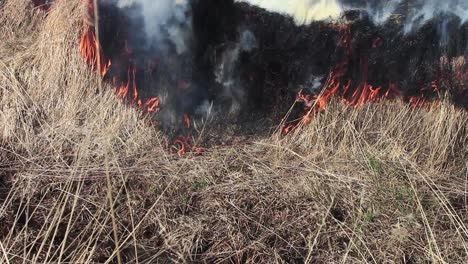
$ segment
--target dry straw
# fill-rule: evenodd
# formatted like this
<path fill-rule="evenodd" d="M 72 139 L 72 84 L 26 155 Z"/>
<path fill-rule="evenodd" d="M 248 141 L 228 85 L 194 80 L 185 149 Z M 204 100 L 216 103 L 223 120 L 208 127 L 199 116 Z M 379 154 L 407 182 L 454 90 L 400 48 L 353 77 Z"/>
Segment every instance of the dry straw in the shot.
<path fill-rule="evenodd" d="M 82 17 L 80 0 L 58 0 L 47 15 L 32 9 L 30 1 L 6 0 L 0 6 L 0 145 L 0 262 L 51 263 L 109 263 L 114 261 L 144 263 L 168 262 L 245 263 L 280 263 L 295 262 L 318 263 L 394 263 L 409 262 L 466 263 L 468 248 L 466 240 L 468 236 L 467 192 L 468 184 L 467 113 L 445 102 L 422 109 L 415 109 L 396 101 L 369 105 L 354 110 L 338 102 L 332 102 L 329 108 L 312 120 L 311 124 L 284 138 L 276 136 L 248 139 L 232 145 L 211 148 L 202 156 L 177 157 L 164 150 L 164 137 L 136 110 L 120 103 L 104 83 L 102 95 L 94 92 L 98 84 L 94 74 L 82 61 L 78 48 Z"/>

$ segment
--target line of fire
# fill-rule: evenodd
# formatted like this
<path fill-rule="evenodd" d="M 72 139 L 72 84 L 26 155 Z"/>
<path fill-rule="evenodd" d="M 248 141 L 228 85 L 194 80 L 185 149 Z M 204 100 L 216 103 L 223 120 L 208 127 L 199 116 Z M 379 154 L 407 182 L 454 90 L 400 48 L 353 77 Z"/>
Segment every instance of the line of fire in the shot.
<path fill-rule="evenodd" d="M 448 100 L 461 109 L 468 110 L 468 24 L 454 14 L 440 13 L 408 33 L 403 32 L 413 0 L 403 1 L 384 23 L 375 23 L 364 9 L 345 10 L 340 17 L 300 25 L 290 16 L 271 12 L 244 2 L 208 0 L 192 0 L 165 21 L 163 25 L 154 29 L 154 39 L 149 40 L 147 21 L 135 15 L 143 12 L 137 3 L 123 6 L 112 0 L 98 1 L 100 42 L 96 42 L 93 0 L 84 0 L 85 8 L 82 33 L 79 45 L 84 61 L 100 74 L 105 82 L 111 84 L 117 96 L 130 105 L 135 105 L 160 123 L 162 128 L 174 137 L 179 153 L 191 151 L 202 152 L 203 148 L 194 148 L 191 136 L 179 136 L 188 134 L 195 121 L 215 111 L 223 120 L 232 119 L 235 123 L 264 116 L 281 123 L 283 132 L 287 134 L 301 124 L 306 124 L 317 114 L 326 110 L 330 101 L 335 98 L 355 108 L 370 103 L 378 103 L 384 100 L 400 100 L 414 107 L 424 107 L 429 104 L 435 104 L 442 99 Z M 50 2 L 34 0 L 35 4 L 46 10 L 53 7 Z M 287 119 L 283 118 L 286 112 L 291 112 Z"/>

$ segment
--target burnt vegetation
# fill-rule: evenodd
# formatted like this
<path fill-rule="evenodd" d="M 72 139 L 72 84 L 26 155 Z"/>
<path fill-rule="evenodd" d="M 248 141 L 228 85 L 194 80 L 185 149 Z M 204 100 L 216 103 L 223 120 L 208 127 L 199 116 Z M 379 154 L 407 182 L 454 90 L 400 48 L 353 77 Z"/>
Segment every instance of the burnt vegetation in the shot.
<path fill-rule="evenodd" d="M 191 15 L 193 31 L 189 55 L 179 56 L 173 51 L 162 56 L 141 44 L 147 42 L 143 34 L 133 31 L 143 26 L 131 24 L 125 16 L 132 11 L 121 11 L 111 4 L 103 4 L 100 11 L 103 15 L 101 25 L 103 49 L 113 61 L 108 78 L 118 76 L 126 81 L 129 63 L 136 64 L 138 88 L 145 96 L 156 96 L 164 89 L 169 99 L 162 105 L 162 111 L 166 108 L 180 116 L 184 113 L 194 116 L 198 107 L 205 101 L 214 102 L 215 106 L 229 109 L 230 100 L 237 100 L 242 104 L 239 119 L 244 120 L 248 117 L 257 119 L 263 115 L 277 121 L 294 102 L 299 90 L 304 89 L 308 94 L 316 95 L 326 88 L 325 81 L 334 68 L 340 65 L 345 69 L 336 77 L 342 84 L 336 95 L 349 99 L 353 105 L 357 101 L 350 99 L 357 90 L 362 89 L 364 83 L 375 88 L 379 87 L 378 97 L 399 97 L 408 102 L 421 100 L 428 101 L 447 96 L 458 107 L 466 108 L 468 104 L 466 66 L 464 59 L 468 45 L 468 23 L 462 24 L 459 17 L 448 15 L 438 16 L 412 32 L 404 34 L 405 9 L 401 8 L 385 24 L 375 25 L 364 11 L 347 11 L 339 21 L 320 21 L 298 27 L 292 18 L 243 3 L 224 1 L 197 0 L 191 2 Z M 231 45 L 240 41 L 243 29 L 251 31 L 255 37 L 255 47 L 248 51 L 242 51 L 232 73 L 237 81 L 235 89 L 240 90 L 236 98 L 236 92 L 228 98 L 223 94 L 224 89 L 216 80 L 216 68 Z M 189 82 L 189 88 L 180 88 L 179 81 Z M 346 35 L 348 43 L 344 44 L 339 41 Z M 314 78 L 321 84 L 313 87 Z"/>
<path fill-rule="evenodd" d="M 96 73 L 95 61 L 83 61 L 81 47 L 93 53 L 93 46 L 80 46 L 83 36 L 93 38 L 93 17 L 83 17 L 83 2 L 72 0 L 56 0 L 46 12 L 29 1 L 4 0 L 0 6 L 0 83 L 0 262 L 19 263 L 391 263 L 465 263 L 467 258 L 468 212 L 466 187 L 468 147 L 468 114 L 465 110 L 466 65 L 463 56 L 467 28 L 456 18 L 437 18 L 411 34 L 401 35 L 401 16 L 395 15 L 387 24 L 375 25 L 360 11 L 347 12 L 339 21 L 324 21 L 298 27 L 291 18 L 241 3 L 201 0 L 192 2 L 193 33 L 189 56 L 182 56 L 172 49 L 160 58 L 161 50 L 136 45 L 145 41 L 127 27 L 142 22 L 125 16 L 113 5 L 100 6 L 102 47 L 112 61 L 103 60 L 105 73 Z M 204 153 L 172 151 L 167 134 L 186 130 L 184 112 L 196 118 L 195 105 L 205 98 L 219 104 L 218 127 L 200 132 L 200 137 L 218 139 Z M 246 94 L 220 94 L 225 88 L 215 79 L 220 60 L 237 48 L 244 38 L 248 43 L 231 70 Z M 297 98 L 299 89 L 304 90 L 291 118 L 304 116 L 304 111 L 316 110 L 308 122 L 289 133 L 248 133 L 237 125 L 267 132 L 270 125 L 277 123 Z M 226 115 L 235 96 L 243 97 L 239 115 Z M 361 105 L 359 100 L 376 94 L 384 96 L 393 87 L 386 100 L 377 100 Z M 448 36 L 442 46 L 439 19 L 447 21 Z M 104 89 L 101 94 L 95 91 L 102 77 Z M 315 99 L 323 110 L 307 104 Z M 154 121 L 164 121 L 167 127 L 160 129 Z M 164 114 L 176 120 L 158 120 Z M 166 93 L 160 102 L 154 97 Z M 135 100 L 134 87 L 140 88 Z"/>

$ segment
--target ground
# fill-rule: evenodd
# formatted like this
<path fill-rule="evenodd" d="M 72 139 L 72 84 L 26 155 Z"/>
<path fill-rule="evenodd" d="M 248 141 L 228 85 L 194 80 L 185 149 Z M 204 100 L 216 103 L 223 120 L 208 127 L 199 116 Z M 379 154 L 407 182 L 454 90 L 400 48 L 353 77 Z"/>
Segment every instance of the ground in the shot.
<path fill-rule="evenodd" d="M 172 154 L 165 147 L 165 137 L 147 117 L 135 108 L 122 104 L 107 86 L 103 94 L 96 94 L 97 77 L 82 61 L 77 45 L 81 28 L 80 1 L 63 0 L 46 16 L 41 12 L 32 10 L 29 1 L 6 0 L 0 10 L 0 126 L 0 259 L 7 263 L 34 263 L 57 262 L 82 263 L 181 263 L 369 263 L 466 263 L 468 259 L 467 199 L 468 173 L 468 113 L 444 101 L 416 109 L 396 100 L 366 105 L 355 110 L 337 100 L 305 126 L 284 137 L 274 133 L 245 137 L 240 140 L 226 139 L 229 143 L 210 146 L 203 155 L 188 154 L 183 156 Z"/>

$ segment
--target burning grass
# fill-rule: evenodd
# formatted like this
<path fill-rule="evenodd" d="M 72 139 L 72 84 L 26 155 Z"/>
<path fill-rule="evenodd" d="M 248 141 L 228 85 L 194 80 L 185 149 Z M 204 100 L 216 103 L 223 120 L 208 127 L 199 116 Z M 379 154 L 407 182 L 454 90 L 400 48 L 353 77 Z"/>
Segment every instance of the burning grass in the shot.
<path fill-rule="evenodd" d="M 103 262 L 146 262 L 269 263 L 297 262 L 319 263 L 342 262 L 347 263 L 420 262 L 466 263 L 468 248 L 467 240 L 468 114 L 446 102 L 417 109 L 395 101 L 364 105 L 356 110 L 334 99 L 327 109 L 311 119 L 308 125 L 295 130 L 285 137 L 277 135 L 229 138 L 228 130 L 235 129 L 234 125 L 222 127 L 227 145 L 218 144 L 199 156 L 189 154 L 181 157 L 167 152 L 165 138 L 142 112 L 122 104 L 109 86 L 103 94 L 96 94 L 97 76 L 83 63 L 78 46 L 82 24 L 80 1 L 60 0 L 46 17 L 40 12 L 31 11 L 30 1 L 11 0 L 3 3 L 0 15 L 1 28 L 0 59 L 0 257 L 3 262 L 63 262 L 80 263 Z M 204 129 L 200 137 L 208 137 L 218 131 Z"/>

